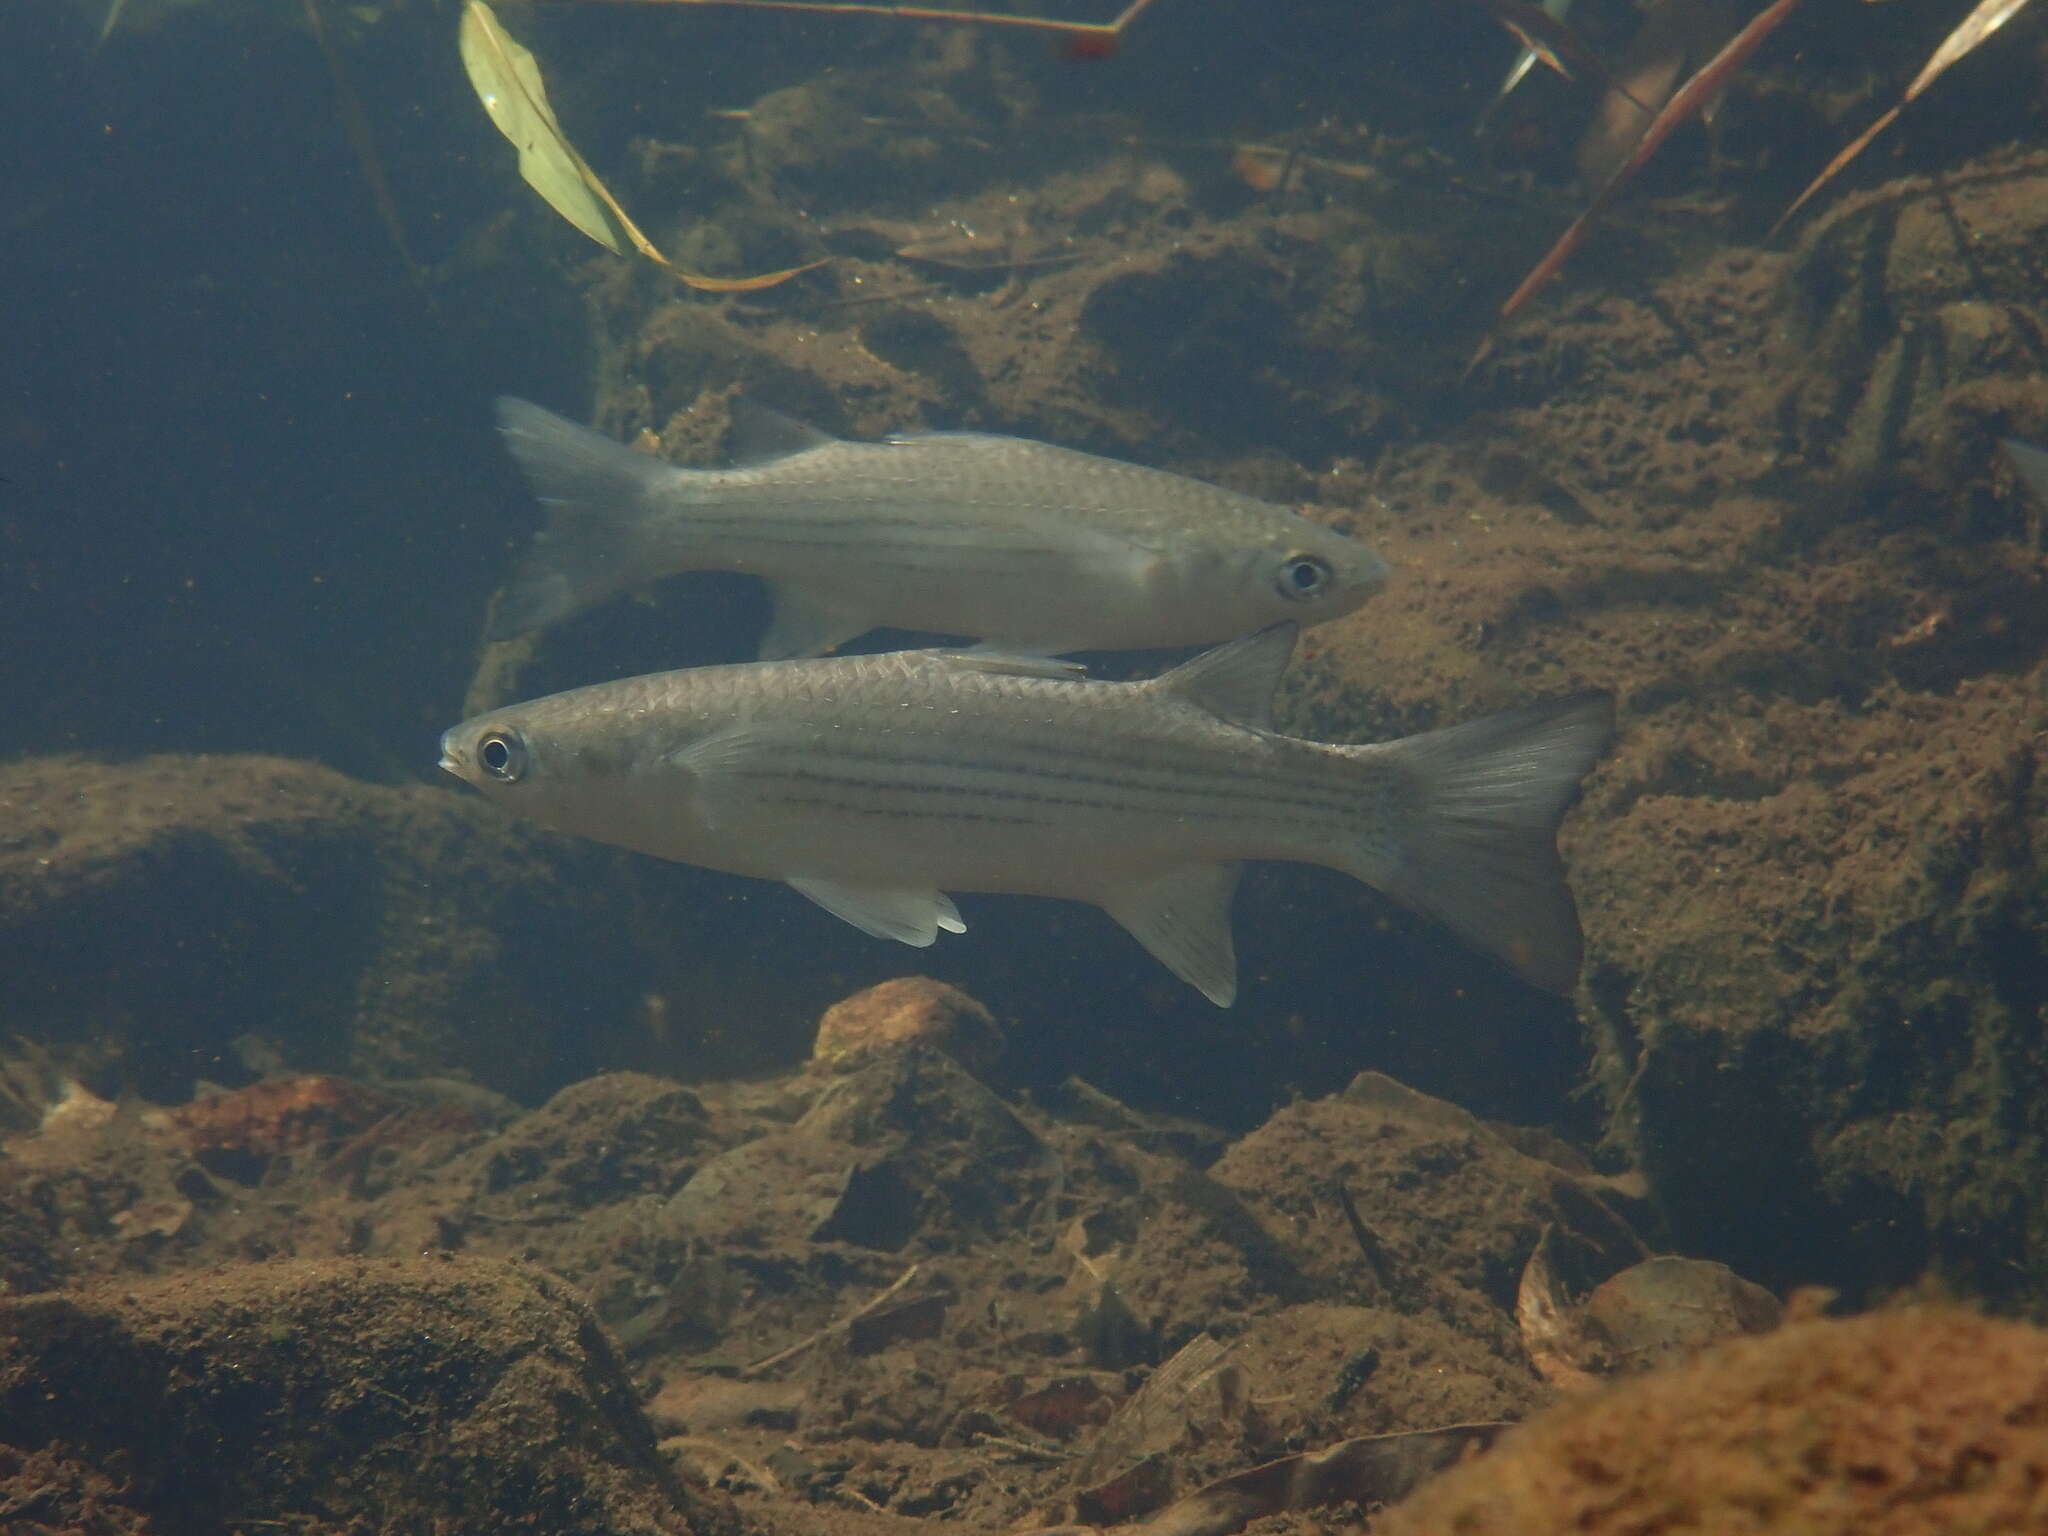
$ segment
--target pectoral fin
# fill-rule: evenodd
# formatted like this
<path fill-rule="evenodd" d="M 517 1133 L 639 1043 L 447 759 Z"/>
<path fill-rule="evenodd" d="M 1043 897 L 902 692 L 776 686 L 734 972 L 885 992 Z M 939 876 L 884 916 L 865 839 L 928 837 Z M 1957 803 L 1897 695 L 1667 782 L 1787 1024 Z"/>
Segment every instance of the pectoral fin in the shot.
<path fill-rule="evenodd" d="M 1162 963 L 1221 1007 L 1231 1007 L 1236 993 L 1236 967 L 1229 909 L 1242 865 L 1230 862 L 1186 867 L 1121 886 L 1101 899 L 1099 903 Z"/>
<path fill-rule="evenodd" d="M 782 750 L 771 727 L 742 726 L 724 730 L 691 743 L 668 758 L 671 765 L 682 772 L 694 811 L 708 828 L 728 827 L 749 813 L 754 766 L 774 760 Z"/>
<path fill-rule="evenodd" d="M 867 887 L 831 879 L 801 876 L 788 878 L 787 884 L 836 916 L 875 937 L 895 940 L 918 948 L 932 945 L 939 929 L 961 934 L 966 928 L 952 900 L 940 891 Z"/>
<path fill-rule="evenodd" d="M 779 585 L 774 588 L 775 611 L 773 621 L 759 648 L 759 658 L 765 662 L 821 655 L 876 626 L 869 615 L 854 613 L 814 594 Z"/>

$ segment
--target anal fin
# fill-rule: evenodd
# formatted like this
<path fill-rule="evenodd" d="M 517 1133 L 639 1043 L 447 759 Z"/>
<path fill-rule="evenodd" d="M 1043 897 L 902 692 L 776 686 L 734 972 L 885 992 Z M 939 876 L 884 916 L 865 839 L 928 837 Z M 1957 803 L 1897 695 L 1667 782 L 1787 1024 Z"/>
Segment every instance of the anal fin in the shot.
<path fill-rule="evenodd" d="M 1234 861 L 1184 867 L 1121 885 L 1098 902 L 1158 960 L 1222 1008 L 1231 1006 L 1236 995 L 1237 975 L 1230 917 L 1231 902 L 1242 866 Z"/>
<path fill-rule="evenodd" d="M 937 930 L 964 933 L 965 925 L 952 899 L 937 890 L 869 887 L 823 877 L 793 876 L 786 883 L 836 916 L 871 935 L 925 948 L 935 941 Z"/>
<path fill-rule="evenodd" d="M 778 584 L 773 588 L 774 618 L 759 647 L 759 660 L 784 660 L 821 655 L 876 626 L 869 616 L 852 612 L 814 594 Z"/>

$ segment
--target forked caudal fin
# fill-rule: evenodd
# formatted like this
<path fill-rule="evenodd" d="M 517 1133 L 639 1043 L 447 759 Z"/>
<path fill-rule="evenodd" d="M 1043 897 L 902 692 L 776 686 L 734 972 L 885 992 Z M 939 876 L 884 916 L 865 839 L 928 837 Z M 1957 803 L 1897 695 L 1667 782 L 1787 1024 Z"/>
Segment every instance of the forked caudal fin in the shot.
<path fill-rule="evenodd" d="M 648 493 L 674 481 L 681 470 L 526 401 L 504 396 L 498 403 L 499 424 L 507 446 L 547 514 L 547 522 L 501 596 L 490 622 L 489 637 L 502 640 L 558 621 L 640 579 L 640 531 L 650 514 Z"/>
<path fill-rule="evenodd" d="M 1523 707 L 1359 752 L 1399 765 L 1407 782 L 1392 798 L 1397 809 L 1389 838 L 1362 845 L 1342 867 L 1404 903 L 1439 919 L 1475 946 L 1502 959 L 1533 985 L 1568 994 L 1576 983 L 1583 948 L 1577 913 L 1555 845 L 1556 830 L 1585 777 L 1613 739 L 1613 703 L 1606 694 L 1587 694 Z"/>

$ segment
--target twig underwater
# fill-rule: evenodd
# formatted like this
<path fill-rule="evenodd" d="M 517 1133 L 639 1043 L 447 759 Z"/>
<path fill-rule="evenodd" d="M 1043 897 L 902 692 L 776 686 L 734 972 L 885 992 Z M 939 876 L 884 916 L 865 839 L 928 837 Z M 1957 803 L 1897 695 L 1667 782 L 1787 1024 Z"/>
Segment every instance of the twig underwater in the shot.
<path fill-rule="evenodd" d="M 1082 38 L 1117 39 L 1136 18 L 1151 7 L 1155 0 L 1132 0 L 1111 21 L 1097 23 L 1028 14 L 997 13 L 946 7 L 869 3 L 865 0 L 556 0 L 560 3 L 640 4 L 751 9 L 823 15 L 875 16 L 905 20 L 986 26 L 999 29 L 1032 30 Z"/>
<path fill-rule="evenodd" d="M 1954 64 L 1960 61 L 2024 8 L 2029 0 L 1981 0 L 1935 51 L 1896 103 L 1838 153 L 1785 210 L 1764 237 L 1767 245 L 1813 197 L 1898 118 L 1900 114 Z"/>
<path fill-rule="evenodd" d="M 1512 318 L 1564 265 L 1581 246 L 1596 220 L 1614 204 L 1620 193 L 1677 128 L 1711 102 L 1798 4 L 1800 0 L 1777 0 L 1750 20 L 1717 54 L 1672 95 L 1622 163 L 1607 179 L 1584 212 L 1572 223 L 1503 304 L 1496 318 L 1496 326 Z M 1467 365 L 1467 376 L 1491 350 L 1490 334 Z"/>

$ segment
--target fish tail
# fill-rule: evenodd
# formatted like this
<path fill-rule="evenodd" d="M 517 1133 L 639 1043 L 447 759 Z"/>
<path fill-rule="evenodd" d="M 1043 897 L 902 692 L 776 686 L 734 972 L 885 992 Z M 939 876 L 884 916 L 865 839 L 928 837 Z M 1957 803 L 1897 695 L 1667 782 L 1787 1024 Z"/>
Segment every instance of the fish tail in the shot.
<path fill-rule="evenodd" d="M 676 480 L 677 468 L 524 400 L 503 396 L 498 402 L 499 425 L 508 448 L 549 518 L 501 595 L 489 623 L 489 638 L 503 639 L 556 622 L 632 583 L 644 574 L 641 553 L 652 493 Z"/>
<path fill-rule="evenodd" d="M 1384 745 L 1348 749 L 1401 775 L 1383 813 L 1342 867 L 1404 903 L 1439 919 L 1475 946 L 1499 957 L 1531 983 L 1557 993 L 1569 993 L 1576 984 L 1583 950 L 1577 912 L 1555 844 L 1557 830 L 1583 779 L 1613 740 L 1612 697 L 1594 693 L 1536 703 Z"/>

